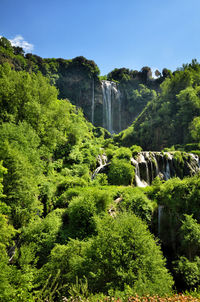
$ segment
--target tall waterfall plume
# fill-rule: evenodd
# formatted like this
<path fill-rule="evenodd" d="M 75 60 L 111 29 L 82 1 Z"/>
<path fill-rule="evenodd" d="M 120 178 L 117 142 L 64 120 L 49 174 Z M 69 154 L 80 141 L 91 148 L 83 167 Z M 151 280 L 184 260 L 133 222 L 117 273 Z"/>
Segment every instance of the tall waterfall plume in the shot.
<path fill-rule="evenodd" d="M 119 132 L 121 129 L 121 99 L 120 92 L 118 88 L 116 83 L 114 82 L 103 80 L 102 83 L 103 106 L 103 127 L 107 129 L 110 133 Z M 117 119 L 118 123 L 118 124 L 116 128 L 116 124 L 113 119 L 113 118 Z M 118 108 L 117 112 L 113 109 L 117 107 Z"/>

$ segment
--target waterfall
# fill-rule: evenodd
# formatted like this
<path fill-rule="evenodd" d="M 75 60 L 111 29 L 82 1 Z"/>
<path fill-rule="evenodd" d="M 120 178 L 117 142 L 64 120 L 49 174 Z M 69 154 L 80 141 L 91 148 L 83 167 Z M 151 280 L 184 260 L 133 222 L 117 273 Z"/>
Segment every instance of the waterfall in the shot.
<path fill-rule="evenodd" d="M 165 176 L 165 180 L 167 180 L 171 178 L 170 170 L 169 161 L 167 160 L 166 166 L 164 174 Z"/>
<path fill-rule="evenodd" d="M 162 219 L 164 206 L 162 205 L 158 205 L 158 235 L 162 234 L 161 233 L 161 221 Z"/>
<path fill-rule="evenodd" d="M 94 95 L 94 79 L 93 77 L 92 86 L 92 102 L 91 117 L 91 121 L 93 125 L 94 123 L 94 101 L 95 103 L 94 97 L 95 93 Z"/>
<path fill-rule="evenodd" d="M 159 174 L 159 170 L 158 163 L 156 158 L 155 156 L 154 160 L 156 171 L 156 176 L 160 175 Z"/>
<path fill-rule="evenodd" d="M 167 180 L 174 176 L 182 178 L 188 176 L 194 175 L 200 171 L 199 158 L 198 156 L 193 154 L 188 154 L 190 155 L 184 162 L 184 175 L 180 174 L 180 170 L 176 167 L 175 163 L 174 154 L 173 152 L 169 153 L 169 152 L 163 154 L 162 152 L 139 152 L 136 158 L 131 158 L 131 163 L 135 168 L 135 182 L 137 186 L 142 187 L 150 185 L 155 177 L 158 176 L 163 180 Z M 168 158 L 165 160 L 166 156 Z"/>
<path fill-rule="evenodd" d="M 118 103 L 118 109 L 117 116 L 114 118 L 118 118 L 119 123 L 119 132 L 121 129 L 121 101 L 120 92 L 117 87 L 117 84 L 113 82 L 103 80 L 102 83 L 103 104 L 103 127 L 107 129 L 110 133 L 114 133 L 115 131 L 113 123 L 114 110 L 113 108 L 115 103 Z"/>
<path fill-rule="evenodd" d="M 149 185 L 143 180 L 141 180 L 139 165 L 139 163 L 133 158 L 131 158 L 131 164 L 135 166 L 135 182 L 137 187 L 145 187 Z"/>
<path fill-rule="evenodd" d="M 143 181 L 141 181 L 140 176 L 139 164 L 137 163 L 135 167 L 135 177 L 136 185 L 139 187 L 145 187 L 148 185 Z"/>
<path fill-rule="evenodd" d="M 147 184 L 150 185 L 150 179 L 148 166 L 147 162 L 145 162 L 146 166 L 146 174 L 147 180 Z"/>
<path fill-rule="evenodd" d="M 100 166 L 98 166 L 92 175 L 92 181 L 100 171 L 106 166 L 107 166 L 107 156 L 104 154 L 100 155 L 99 154 L 97 158 L 98 164 Z"/>
<path fill-rule="evenodd" d="M 151 167 L 151 183 L 154 179 L 154 172 L 153 163 L 151 159 L 150 163 Z"/>

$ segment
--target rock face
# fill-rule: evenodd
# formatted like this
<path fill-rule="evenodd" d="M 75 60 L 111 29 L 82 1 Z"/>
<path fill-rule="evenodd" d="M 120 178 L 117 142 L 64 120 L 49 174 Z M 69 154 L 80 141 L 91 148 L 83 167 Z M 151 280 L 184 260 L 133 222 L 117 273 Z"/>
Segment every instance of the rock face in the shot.
<path fill-rule="evenodd" d="M 0 65 L 6 62 L 18 71 L 36 72 L 40 71 L 43 75 L 47 77 L 51 84 L 55 85 L 58 89 L 58 96 L 63 99 L 67 99 L 73 104 L 82 109 L 85 117 L 97 127 L 103 127 L 112 133 L 117 133 L 131 125 L 131 124 L 142 111 L 146 105 L 152 98 L 149 93 L 156 87 L 159 89 L 159 85 L 151 77 L 150 68 L 143 68 L 141 72 L 133 71 L 124 68 L 120 69 L 116 69 L 106 77 L 112 81 L 100 81 L 100 70 L 94 61 L 89 60 L 82 56 L 67 60 L 60 58 L 42 58 L 34 54 L 28 53 L 24 56 L 23 52 L 17 51 L 13 48 L 8 40 L 5 38 L 6 43 L 1 44 L 0 55 Z M 7 48 L 9 44 L 9 53 Z"/>
<path fill-rule="evenodd" d="M 135 181 L 136 185 L 140 187 L 144 187 L 150 185 L 154 179 L 154 178 L 158 176 L 162 179 L 167 180 L 172 177 L 176 177 L 182 178 L 185 176 L 190 176 L 195 174 L 200 171 L 200 161 L 198 156 L 191 153 L 181 155 L 179 152 L 140 152 L 136 158 L 131 160 L 132 163 L 135 167 Z"/>
<path fill-rule="evenodd" d="M 121 93 L 118 86 L 115 82 L 107 81 L 100 81 L 97 77 L 87 78 L 82 74 L 76 75 L 69 77 L 65 77 L 65 87 L 61 89 L 63 93 L 61 97 L 69 98 L 72 103 L 77 106 L 81 107 L 87 119 L 91 122 L 98 127 L 103 127 L 108 130 L 111 134 L 120 132 L 122 130 L 122 114 L 124 117 L 124 113 L 122 113 L 122 108 L 123 98 L 121 97 Z M 127 127 L 126 123 L 123 122 Z"/>
<path fill-rule="evenodd" d="M 111 133 L 118 133 L 129 126 L 130 126 L 139 113 L 144 109 L 146 103 L 141 104 L 136 104 L 134 108 L 134 113 L 132 107 L 129 108 L 129 104 L 127 100 L 127 96 L 124 88 L 115 82 L 104 80 L 100 81 L 96 75 L 90 73 L 86 73 L 86 71 L 74 67 L 67 72 L 67 71 L 57 79 L 57 86 L 60 92 L 60 98 L 67 98 L 75 105 L 83 110 L 85 117 L 97 127 L 103 127 Z"/>

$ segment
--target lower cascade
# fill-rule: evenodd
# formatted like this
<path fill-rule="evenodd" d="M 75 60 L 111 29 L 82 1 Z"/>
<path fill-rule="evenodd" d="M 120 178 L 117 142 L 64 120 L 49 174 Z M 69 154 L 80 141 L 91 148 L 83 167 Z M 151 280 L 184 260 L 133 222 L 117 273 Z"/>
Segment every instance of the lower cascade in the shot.
<path fill-rule="evenodd" d="M 136 158 L 131 158 L 131 163 L 135 168 L 135 185 L 138 187 L 145 187 L 152 184 L 152 182 L 157 176 L 163 180 L 167 180 L 173 177 L 178 177 L 182 179 L 182 177 L 195 175 L 196 173 L 200 172 L 200 161 L 199 156 L 191 153 L 187 153 L 182 159 L 182 162 L 180 163 L 176 156 L 176 152 L 150 152 L 139 152 Z M 103 155 L 98 155 L 97 161 L 98 165 L 91 178 L 94 179 L 98 173 L 107 173 L 109 169 L 110 163 L 107 158 L 105 154 L 101 154 Z"/>
<path fill-rule="evenodd" d="M 103 155 L 98 155 L 97 159 L 98 165 L 98 166 L 94 172 L 92 176 L 92 181 L 95 178 L 98 173 L 100 173 L 104 172 L 105 168 L 106 167 L 108 166 L 107 157 L 105 154 L 101 154 Z"/>
<path fill-rule="evenodd" d="M 187 158 L 180 164 L 175 156 L 175 152 L 139 152 L 135 160 L 132 158 L 131 162 L 135 167 L 135 182 L 138 187 L 144 187 L 150 185 L 155 178 L 155 177 L 159 176 L 161 179 L 166 180 L 170 179 L 172 177 L 178 177 L 182 178 L 185 176 L 190 176 L 195 174 L 200 171 L 200 164 L 199 157 L 196 155 L 191 153 L 187 154 Z"/>

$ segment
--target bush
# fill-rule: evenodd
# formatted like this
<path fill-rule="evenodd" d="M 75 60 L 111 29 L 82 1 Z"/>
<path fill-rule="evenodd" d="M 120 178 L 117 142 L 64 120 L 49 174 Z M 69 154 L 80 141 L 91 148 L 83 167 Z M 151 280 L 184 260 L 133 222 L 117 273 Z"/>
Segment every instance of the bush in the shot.
<path fill-rule="evenodd" d="M 131 185 L 133 182 L 135 174 L 133 166 L 125 160 L 123 160 L 113 159 L 110 166 L 108 174 L 108 180 L 110 184 L 115 185 Z"/>
<path fill-rule="evenodd" d="M 152 203 L 142 191 L 138 188 L 127 188 L 127 190 L 122 194 L 123 198 L 119 205 L 120 210 L 130 211 L 142 219 L 149 223 L 151 222 L 153 210 L 153 205 Z"/>
<path fill-rule="evenodd" d="M 137 145 L 132 145 L 130 149 L 132 152 L 133 157 L 138 154 L 138 153 L 142 151 L 142 147 L 141 147 Z"/>
<path fill-rule="evenodd" d="M 172 278 L 165 267 L 165 261 L 159 247 L 145 225 L 140 218 L 130 214 L 125 213 L 118 216 L 114 219 L 107 215 L 96 221 L 97 229 L 97 235 L 87 241 L 70 240 L 67 245 L 56 245 L 52 251 L 48 262 L 44 268 L 44 272 L 48 275 L 58 270 L 62 271 L 59 280 L 59 284 L 68 284 L 69 289 L 73 287 L 76 283 L 77 277 L 82 280 L 87 278 L 88 289 L 91 294 L 102 293 L 107 294 L 108 292 L 123 291 L 130 287 L 131 291 L 140 295 L 155 294 L 163 295 L 169 293 L 173 284 Z"/>
<path fill-rule="evenodd" d="M 68 210 L 69 223 L 70 237 L 82 239 L 95 233 L 96 225 L 95 221 L 94 216 L 96 213 L 96 208 L 93 196 L 88 196 L 88 199 L 84 196 L 79 196 L 73 198 L 69 205 Z"/>
<path fill-rule="evenodd" d="M 106 293 L 109 290 L 114 289 L 123 290 L 126 285 L 130 286 L 134 291 L 135 293 L 142 294 L 165 294 L 170 291 L 173 283 L 172 278 L 168 273 L 165 267 L 165 262 L 159 247 L 156 244 L 153 237 L 147 229 L 146 225 L 139 218 L 134 215 L 125 213 L 118 216 L 116 219 L 106 216 L 102 219 L 98 221 L 97 227 L 98 231 L 98 235 L 93 241 L 87 255 L 88 259 L 88 269 L 90 272 L 88 279 L 90 287 L 95 292 L 102 292 Z"/>
<path fill-rule="evenodd" d="M 132 154 L 131 150 L 130 149 L 125 147 L 120 147 L 122 148 L 119 148 L 115 151 L 114 156 L 114 158 L 119 159 L 123 159 L 129 161 L 130 161 Z"/>
<path fill-rule="evenodd" d="M 183 257 L 180 257 L 178 261 L 174 262 L 174 268 L 176 275 L 176 276 L 182 284 L 181 283 L 182 286 L 180 287 L 187 289 L 193 289 L 197 286 L 199 285 L 200 279 L 200 258 L 198 257 L 194 257 L 196 258 L 192 261 L 189 261 L 187 258 L 182 256 Z"/>

